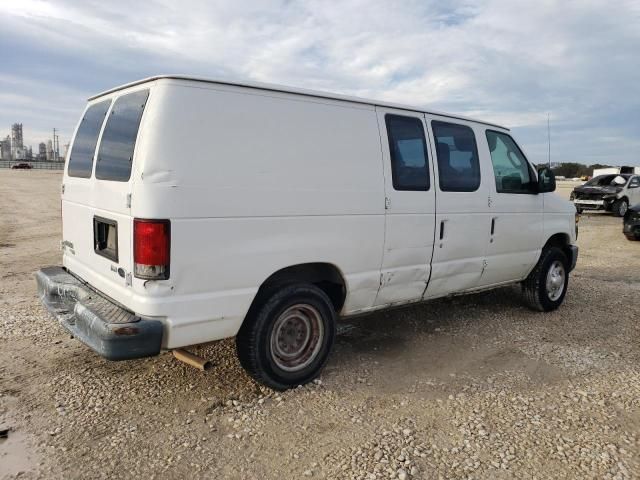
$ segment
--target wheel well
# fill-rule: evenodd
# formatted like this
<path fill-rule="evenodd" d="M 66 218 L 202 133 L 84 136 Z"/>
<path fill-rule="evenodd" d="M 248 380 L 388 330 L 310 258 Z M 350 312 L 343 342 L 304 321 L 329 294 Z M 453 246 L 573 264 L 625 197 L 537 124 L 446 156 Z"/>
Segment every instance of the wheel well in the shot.
<path fill-rule="evenodd" d="M 556 233 L 549 238 L 544 246 L 543 250 L 549 247 L 556 247 L 561 248 L 571 263 L 573 253 L 569 247 L 570 245 L 570 237 L 565 233 Z"/>
<path fill-rule="evenodd" d="M 340 312 L 344 304 L 346 297 L 346 284 L 341 273 L 335 265 L 327 263 L 307 263 L 286 267 L 272 274 L 264 281 L 259 290 L 253 303 L 255 304 L 266 292 L 283 285 L 295 283 L 310 283 L 316 286 L 325 292 L 334 306 L 336 312 Z"/>

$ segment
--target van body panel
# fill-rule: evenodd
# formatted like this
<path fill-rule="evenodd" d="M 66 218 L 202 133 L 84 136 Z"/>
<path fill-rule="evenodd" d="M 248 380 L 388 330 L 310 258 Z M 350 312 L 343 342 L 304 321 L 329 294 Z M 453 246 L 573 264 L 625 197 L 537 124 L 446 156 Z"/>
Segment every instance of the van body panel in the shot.
<path fill-rule="evenodd" d="M 352 105 L 334 101 L 313 101 L 282 94 L 260 94 L 232 87 L 205 88 L 173 83 L 157 86 L 156 94 L 161 100 L 152 118 L 153 139 L 137 169 L 133 214 L 139 217 L 201 218 L 315 215 L 379 215 L 382 223 L 384 211 L 384 189 L 378 128 L 373 107 Z"/>
<path fill-rule="evenodd" d="M 182 305 L 181 317 L 190 317 L 185 320 L 187 324 L 224 317 L 232 322 L 233 336 L 237 332 L 259 286 L 270 276 L 281 269 L 295 265 L 320 262 L 339 266 L 344 276 L 348 293 L 343 310 L 344 314 L 353 313 L 372 306 L 379 284 L 379 268 L 366 269 L 370 264 L 379 265 L 381 242 L 371 242 L 372 237 L 382 240 L 384 224 L 377 216 L 360 215 L 355 217 L 339 216 L 215 219 L 180 219 L 172 221 L 172 240 L 171 279 L 160 282 L 150 282 L 134 279 L 134 289 L 147 297 L 156 298 L 159 302 L 168 299 Z M 191 302 L 195 296 L 204 302 L 210 297 L 211 303 L 208 308 L 203 305 L 202 316 L 194 316 Z M 219 305 L 227 296 L 242 300 L 229 305 Z M 350 247 L 344 241 L 345 235 L 359 248 Z M 168 288 L 149 289 L 153 284 L 165 284 Z M 202 336 L 201 327 L 192 334 Z M 178 326 L 182 321 L 176 318 L 173 323 Z M 168 342 L 173 343 L 170 332 Z M 213 311 L 219 316 L 212 317 Z"/>
<path fill-rule="evenodd" d="M 543 226 L 543 235 L 541 241 L 541 248 L 554 235 L 560 233 L 566 235 L 572 245 L 577 239 L 575 219 L 576 213 L 575 206 L 556 195 L 552 193 L 546 193 L 541 195 L 543 200 L 543 213 L 544 217 Z"/>

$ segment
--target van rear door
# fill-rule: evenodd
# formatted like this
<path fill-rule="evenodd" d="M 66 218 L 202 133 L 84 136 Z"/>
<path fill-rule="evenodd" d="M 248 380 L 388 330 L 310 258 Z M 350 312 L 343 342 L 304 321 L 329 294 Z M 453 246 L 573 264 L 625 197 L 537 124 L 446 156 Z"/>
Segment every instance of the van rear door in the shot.
<path fill-rule="evenodd" d="M 92 101 L 88 106 L 78 126 L 68 158 L 63 181 L 62 206 L 63 236 L 63 265 L 104 293 L 126 305 L 133 267 L 131 202 L 132 172 L 135 147 L 149 93 L 149 88 L 138 89 L 134 91 L 126 91 Z"/>

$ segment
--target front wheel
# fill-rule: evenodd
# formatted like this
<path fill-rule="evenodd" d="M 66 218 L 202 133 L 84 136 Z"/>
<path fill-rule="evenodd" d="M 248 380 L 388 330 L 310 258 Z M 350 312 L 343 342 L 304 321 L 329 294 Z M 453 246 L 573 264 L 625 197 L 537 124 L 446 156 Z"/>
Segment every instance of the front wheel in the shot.
<path fill-rule="evenodd" d="M 539 311 L 551 311 L 557 309 L 562 303 L 566 294 L 568 283 L 568 259 L 562 250 L 556 246 L 544 249 L 536 266 L 526 279 L 522 284 L 522 289 L 526 300 L 530 307 Z"/>
<path fill-rule="evenodd" d="M 612 207 L 612 211 L 615 216 L 620 217 L 624 217 L 628 209 L 628 203 L 624 198 L 613 203 Z"/>
<path fill-rule="evenodd" d="M 236 338 L 236 348 L 241 365 L 256 381 L 277 390 L 283 390 L 307 383 L 317 377 L 328 359 L 336 334 L 336 313 L 330 299 L 322 290 L 311 284 L 285 285 L 260 298 L 245 320 Z"/>

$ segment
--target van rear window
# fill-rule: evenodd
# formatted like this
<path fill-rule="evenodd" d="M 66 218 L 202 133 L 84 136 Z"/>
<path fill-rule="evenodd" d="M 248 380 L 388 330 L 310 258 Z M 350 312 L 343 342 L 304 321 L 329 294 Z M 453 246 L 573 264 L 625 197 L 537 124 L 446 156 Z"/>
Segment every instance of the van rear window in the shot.
<path fill-rule="evenodd" d="M 104 180 L 123 181 L 128 181 L 130 177 L 132 162 L 136 139 L 144 107 L 148 97 L 148 90 L 143 90 L 121 96 L 115 102 L 108 119 L 103 133 L 97 157 L 96 172 L 96 178 Z"/>
<path fill-rule="evenodd" d="M 68 176 L 75 177 L 87 178 L 91 177 L 93 162 L 98 136 L 106 114 L 112 101 L 108 100 L 90 106 L 86 111 L 79 125 L 73 144 L 69 159 L 68 168 Z"/>

